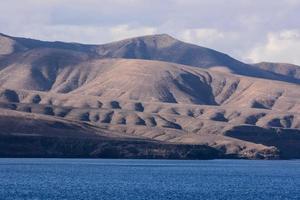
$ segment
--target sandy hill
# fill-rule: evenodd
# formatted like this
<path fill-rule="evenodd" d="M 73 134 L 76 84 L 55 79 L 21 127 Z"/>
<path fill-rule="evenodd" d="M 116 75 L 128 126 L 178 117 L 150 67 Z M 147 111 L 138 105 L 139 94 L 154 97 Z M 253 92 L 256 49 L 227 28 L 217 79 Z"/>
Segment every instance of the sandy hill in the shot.
<path fill-rule="evenodd" d="M 119 157 L 172 157 L 175 151 L 182 152 L 173 158 L 203 158 L 209 154 L 213 157 L 274 158 L 300 158 L 300 117 L 299 113 L 300 95 L 298 81 L 299 77 L 289 71 L 298 70 L 297 66 L 290 65 L 261 63 L 252 66 L 238 61 L 224 54 L 213 50 L 182 42 L 167 35 L 145 36 L 102 45 L 86 45 L 71 43 L 41 41 L 0 35 L 0 135 L 7 137 L 11 148 L 18 146 L 30 146 L 30 142 L 25 145 L 19 137 L 40 137 L 69 138 L 82 148 L 77 149 L 79 155 L 83 147 L 88 144 L 90 151 L 85 155 L 105 155 L 103 148 L 108 148 L 109 155 L 118 152 Z M 40 148 L 33 150 L 47 152 L 51 156 L 65 155 L 61 152 L 65 147 L 56 146 L 57 141 L 67 145 L 69 139 L 52 140 L 48 141 L 32 139 Z M 103 141 L 107 144 L 116 141 L 117 149 L 103 145 Z M 52 154 L 41 144 L 51 143 Z M 188 152 L 196 146 L 200 149 L 197 154 Z M 15 155 L 11 152 L 5 149 L 5 155 Z M 92 140 L 84 143 L 80 142 L 83 138 Z M 91 137 L 102 141 L 101 146 Z M 144 151 L 146 147 L 152 149 L 151 153 Z M 134 154 L 127 149 L 135 147 Z M 128 150 L 120 152 L 122 146 Z M 179 145 L 193 145 L 185 147 Z M 30 155 L 39 155 L 31 152 Z M 0 147 L 0 153 L 4 154 Z"/>

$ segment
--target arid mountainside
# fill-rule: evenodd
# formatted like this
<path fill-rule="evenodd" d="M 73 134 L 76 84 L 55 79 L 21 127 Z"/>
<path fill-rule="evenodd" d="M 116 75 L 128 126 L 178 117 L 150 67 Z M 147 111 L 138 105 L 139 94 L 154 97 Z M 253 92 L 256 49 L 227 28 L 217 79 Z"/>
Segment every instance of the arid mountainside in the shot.
<path fill-rule="evenodd" d="M 116 58 L 139 59 L 154 60 L 170 62 L 202 68 L 212 68 L 218 71 L 224 71 L 240 75 L 264 78 L 274 80 L 279 80 L 294 83 L 300 83 L 300 80 L 296 77 L 285 76 L 284 74 L 276 73 L 271 70 L 266 70 L 262 67 L 257 67 L 243 63 L 223 53 L 207 48 L 183 42 L 172 37 L 166 34 L 143 36 L 110 43 L 101 45 L 87 45 L 75 43 L 53 42 L 47 42 L 24 38 L 18 38 L 0 34 L 0 55 L 12 55 L 14 60 L 14 53 L 20 53 L 38 49 L 47 48 L 58 50 L 71 50 L 87 56 L 90 58 Z"/>
<path fill-rule="evenodd" d="M 290 77 L 296 79 L 300 79 L 300 66 L 295 65 L 286 63 L 276 63 L 263 62 L 255 64 L 254 65 L 254 66 L 267 71 L 278 74 Z"/>
<path fill-rule="evenodd" d="M 84 151 L 85 156 L 117 157 L 190 158 L 261 158 L 265 159 L 280 158 L 300 158 L 300 104 L 299 77 L 294 73 L 299 70 L 297 66 L 275 64 L 264 64 L 248 65 L 216 51 L 179 41 L 167 35 L 159 35 L 140 37 L 102 45 L 85 45 L 73 43 L 49 42 L 0 35 L 0 136 L 5 137 L 7 147 L 0 148 L 0 155 L 29 156 L 63 156 L 62 149 L 75 148 L 77 153 L 73 155 L 68 150 L 65 156 L 80 156 L 86 144 L 89 151 Z M 27 154 L 20 151 L 31 143 L 40 147 Z M 57 138 L 52 143 L 41 139 L 37 141 L 38 137 L 47 138 Z M 60 142 L 68 146 L 58 147 L 52 145 Z M 44 143 L 49 144 L 47 149 L 43 148 Z M 49 152 L 37 154 L 38 151 Z M 72 145 L 67 143 L 76 140 Z M 92 140 L 87 143 L 81 141 Z M 31 138 L 32 143 L 26 138 Z M 109 148 L 105 145 L 110 144 Z"/>

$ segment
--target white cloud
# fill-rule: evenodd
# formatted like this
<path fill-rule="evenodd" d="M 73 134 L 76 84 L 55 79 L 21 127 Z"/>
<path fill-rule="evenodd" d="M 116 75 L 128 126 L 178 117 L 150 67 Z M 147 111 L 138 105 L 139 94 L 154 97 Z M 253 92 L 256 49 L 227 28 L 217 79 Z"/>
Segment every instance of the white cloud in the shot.
<path fill-rule="evenodd" d="M 216 29 L 206 28 L 200 28 L 196 29 L 188 29 L 181 32 L 179 32 L 178 37 L 182 40 L 191 43 L 197 44 L 201 46 L 207 47 L 226 53 L 230 54 L 232 56 L 240 58 L 238 59 L 243 59 L 243 54 L 245 49 L 247 49 L 251 43 L 249 45 L 249 40 L 246 40 L 247 34 L 240 34 L 239 32 L 231 31 L 224 31 Z"/>
<path fill-rule="evenodd" d="M 18 34 L 11 34 L 14 36 L 18 36 L 37 39 L 49 41 L 54 41 L 75 42 L 87 44 L 101 44 L 118 40 L 125 39 L 132 37 L 135 37 L 143 35 L 149 35 L 154 34 L 158 31 L 152 27 L 135 27 L 127 25 L 105 26 L 85 26 L 83 27 L 79 25 L 37 25 L 32 25 L 22 29 L 19 28 Z M 5 34 L 10 34 L 9 32 Z"/>
<path fill-rule="evenodd" d="M 285 31 L 276 32 L 272 32 L 268 34 L 266 42 L 252 49 L 249 53 L 247 57 L 254 62 L 266 61 L 279 62 L 289 63 L 300 64 L 300 30 L 283 30 Z"/>
<path fill-rule="evenodd" d="M 217 40 L 224 39 L 225 35 L 222 32 L 215 29 L 204 28 L 200 28 L 198 29 L 188 29 L 182 32 L 181 35 L 182 39 L 188 42 L 207 43 L 207 44 L 215 42 Z"/>
<path fill-rule="evenodd" d="M 148 35 L 155 34 L 157 31 L 157 29 L 153 27 L 136 27 L 138 28 L 131 27 L 128 25 L 121 25 L 114 27 L 110 28 L 110 35 L 111 35 L 113 40 L 118 40 L 133 37 L 144 35 Z"/>
<path fill-rule="evenodd" d="M 289 62 L 296 62 L 300 64 L 297 57 L 297 38 L 287 38 L 281 34 L 286 30 L 300 29 L 300 0 L 225 0 L 150 0 L 43 0 L 1 0 L 0 13 L 0 32 L 11 35 L 29 37 L 45 40 L 57 40 L 98 44 L 131 37 L 156 33 L 167 33 L 179 39 L 218 50 L 244 61 L 252 60 L 259 61 L 275 58 Z M 289 51 L 275 51 L 274 45 L 281 49 L 286 48 L 295 50 L 295 52 Z"/>

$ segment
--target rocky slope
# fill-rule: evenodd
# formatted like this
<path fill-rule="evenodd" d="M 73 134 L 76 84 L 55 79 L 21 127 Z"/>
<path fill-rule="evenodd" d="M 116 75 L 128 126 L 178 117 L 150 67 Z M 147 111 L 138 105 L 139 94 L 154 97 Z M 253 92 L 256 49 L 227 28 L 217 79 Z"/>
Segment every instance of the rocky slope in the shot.
<path fill-rule="evenodd" d="M 300 158 L 300 126 L 298 76 L 292 76 L 284 70 L 260 64 L 254 66 L 245 64 L 217 51 L 181 42 L 167 35 L 159 35 L 140 37 L 103 45 L 86 45 L 57 42 L 46 42 L 0 35 L 0 134 L 3 141 L 0 148 L 0 156 L 97 157 L 180 158 L 260 158 Z"/>

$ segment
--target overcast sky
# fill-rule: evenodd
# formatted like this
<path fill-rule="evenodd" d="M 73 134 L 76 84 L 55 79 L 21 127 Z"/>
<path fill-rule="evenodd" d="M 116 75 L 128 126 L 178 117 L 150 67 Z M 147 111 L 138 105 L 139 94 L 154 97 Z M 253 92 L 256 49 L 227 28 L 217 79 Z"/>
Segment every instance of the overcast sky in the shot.
<path fill-rule="evenodd" d="M 247 62 L 271 61 L 278 62 L 287 62 L 300 65 L 300 0 L 0 0 L 0 32 L 15 36 L 21 36 L 53 41 L 66 41 L 99 44 L 136 36 L 162 33 L 166 33 L 178 39 L 215 49 Z"/>

